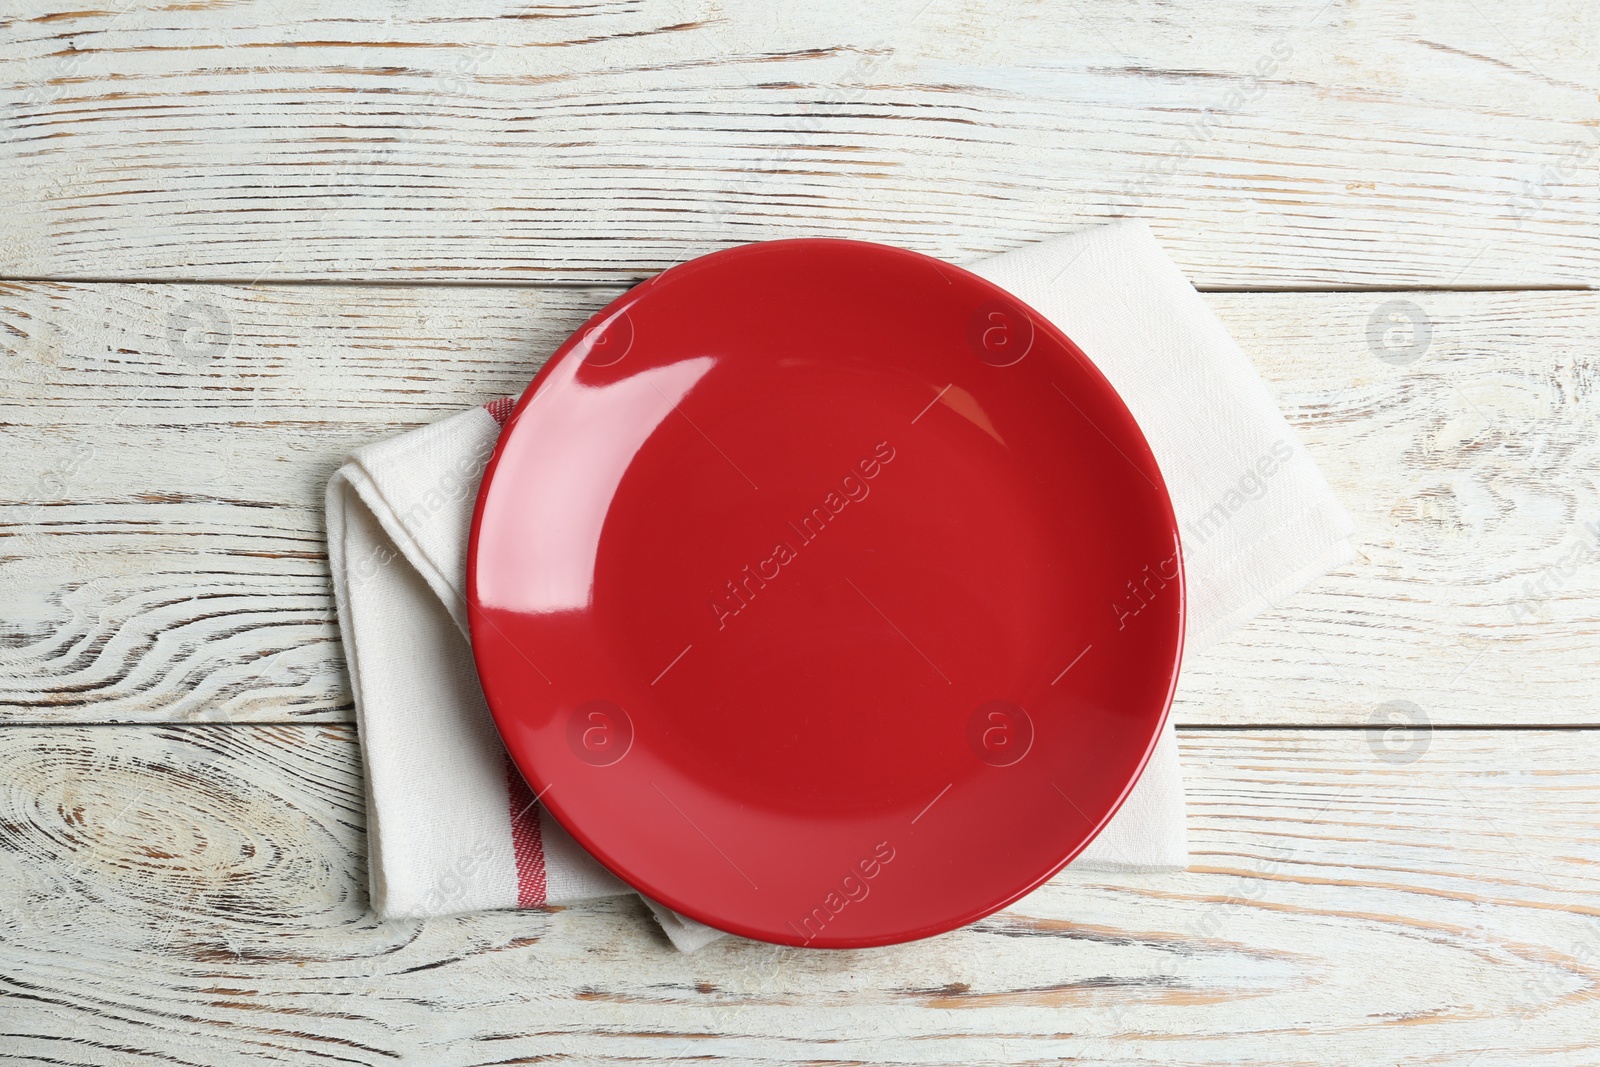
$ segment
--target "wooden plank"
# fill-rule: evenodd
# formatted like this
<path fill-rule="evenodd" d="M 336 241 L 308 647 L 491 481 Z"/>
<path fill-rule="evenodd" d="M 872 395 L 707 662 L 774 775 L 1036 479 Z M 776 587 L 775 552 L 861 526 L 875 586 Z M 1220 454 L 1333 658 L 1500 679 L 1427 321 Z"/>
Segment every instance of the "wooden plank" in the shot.
<path fill-rule="evenodd" d="M 1261 371 L 1356 522 L 1358 560 L 1188 663 L 1180 722 L 1359 723 L 1394 713 L 1437 723 L 1592 723 L 1600 721 L 1592 680 L 1600 617 L 1600 341 L 1595 329 L 1600 302 L 1593 294 L 1469 293 L 1212 297 L 1212 304 Z"/>
<path fill-rule="evenodd" d="M 346 719 L 350 713 L 329 598 L 320 514 L 324 481 L 351 448 L 521 388 L 546 353 L 616 290 L 364 287 L 234 287 L 31 283 L 0 288 L 0 335 L 6 339 L 0 413 L 8 462 L 0 470 L 0 716 L 11 722 Z M 1189 655 L 1175 712 L 1182 723 L 1203 724 L 1361 724 L 1405 700 L 1407 714 L 1440 723 L 1594 724 L 1593 651 L 1600 628 L 1600 459 L 1595 294 L 1552 293 L 1214 294 L 1209 299 L 1260 367 L 1358 523 L 1361 557 L 1217 647 Z M 1387 321 L 1416 314 L 1428 350 L 1402 366 L 1413 333 Z"/>
<path fill-rule="evenodd" d="M 591 311 L 594 298 L 575 291 L 330 289 L 298 287 L 259 291 L 133 286 L 44 286 L 11 287 L 0 298 L 7 367 L 0 410 L 8 462 L 0 476 L 0 579 L 7 605 L 0 636 L 0 708 L 12 720 L 347 718 L 351 711 L 329 589 L 321 513 L 322 486 L 352 448 L 517 390 L 532 376 L 535 352 L 547 352 Z"/>
<path fill-rule="evenodd" d="M 987 1063 L 1265 1064 L 1324 1062 L 1570 1064 L 1590 1062 L 1600 1035 L 1600 830 L 1600 732 L 1435 732 L 1412 762 L 1400 762 L 1359 730 L 1184 732 L 1194 867 L 1164 876 L 1064 875 L 1017 906 L 958 933 L 891 949 L 826 953 L 726 941 L 689 957 L 672 951 L 636 902 L 378 924 L 365 909 L 361 782 L 349 726 L 5 727 L 0 743 L 0 1051 L 10 1063 L 416 1062 L 466 1064 L 518 1062 Z"/>
<path fill-rule="evenodd" d="M 1600 154 L 1600 32 L 1586 0 L 1551 0 L 1509 8 L 1444 0 L 1262 0 L 1242 5 L 1161 2 L 979 7 L 942 0 L 812 4 L 791 11 L 754 3 L 553 6 L 349 3 L 334 13 L 308 0 L 151 6 L 129 0 L 91 11 L 62 0 L 36 0 L 0 20 L 0 110 L 8 123 L 0 160 L 9 195 L 0 259 L 4 276 L 192 280 L 281 278 L 619 281 L 733 242 L 795 236 L 840 236 L 890 241 L 960 260 L 1116 216 L 1145 216 L 1190 275 L 1210 287 L 1590 284 L 1596 280 L 1595 161 Z"/>

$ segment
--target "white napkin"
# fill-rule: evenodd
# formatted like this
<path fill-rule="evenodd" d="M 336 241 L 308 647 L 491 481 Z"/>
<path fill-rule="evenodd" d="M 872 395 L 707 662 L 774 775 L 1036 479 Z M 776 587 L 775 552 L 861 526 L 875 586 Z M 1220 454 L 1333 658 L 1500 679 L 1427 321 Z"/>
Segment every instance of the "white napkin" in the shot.
<path fill-rule="evenodd" d="M 467 539 L 479 478 L 512 402 L 504 399 L 357 451 L 327 486 L 327 521 L 330 563 L 367 775 L 371 904 L 381 919 L 567 903 L 631 891 L 593 859 L 539 806 L 505 755 L 479 689 L 467 641 L 463 592 Z M 1353 524 L 1275 406 L 1263 382 L 1221 324 L 1140 222 L 1122 222 L 1032 246 L 971 266 L 1058 324 L 1104 372 L 1143 429 L 1167 482 L 1182 533 L 1188 592 L 1187 642 L 1191 649 L 1207 644 L 1352 556 Z M 1115 817 L 1072 867 L 1158 871 L 1188 866 L 1183 790 L 1175 737 L 1169 722 L 1142 776 Z M 689 952 L 723 934 L 647 900 L 673 944 Z"/>

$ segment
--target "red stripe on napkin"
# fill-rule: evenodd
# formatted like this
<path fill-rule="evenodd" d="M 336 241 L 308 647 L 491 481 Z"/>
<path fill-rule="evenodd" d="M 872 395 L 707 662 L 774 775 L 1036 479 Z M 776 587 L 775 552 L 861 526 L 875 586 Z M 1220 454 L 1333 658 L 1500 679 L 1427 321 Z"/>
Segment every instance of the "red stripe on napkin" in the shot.
<path fill-rule="evenodd" d="M 508 757 L 506 763 L 512 837 L 518 884 L 518 908 L 544 907 L 547 897 L 547 875 L 538 804 L 520 772 Z"/>
<path fill-rule="evenodd" d="M 507 756 L 506 763 L 511 828 L 518 883 L 518 908 L 544 907 L 547 897 L 547 874 L 537 801 L 520 772 Z M 483 404 L 484 409 L 503 428 L 514 408 L 515 398 L 505 397 Z"/>
<path fill-rule="evenodd" d="M 485 403 L 483 407 L 499 425 L 503 427 L 514 409 L 515 405 L 515 398 L 505 397 Z"/>

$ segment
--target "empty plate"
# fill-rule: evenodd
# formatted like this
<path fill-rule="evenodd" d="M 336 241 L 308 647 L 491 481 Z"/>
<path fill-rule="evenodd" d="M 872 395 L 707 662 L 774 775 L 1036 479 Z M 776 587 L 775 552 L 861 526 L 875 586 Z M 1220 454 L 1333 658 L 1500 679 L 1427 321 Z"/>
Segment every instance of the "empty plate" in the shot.
<path fill-rule="evenodd" d="M 472 532 L 468 577 L 471 635 L 483 688 L 509 752 L 544 805 L 590 853 L 639 891 L 697 920 L 736 934 L 789 945 L 876 946 L 935 934 L 985 917 L 1048 879 L 1095 837 L 1135 782 L 1166 718 L 1179 667 L 1184 597 L 1177 529 L 1161 475 L 1140 431 L 1107 380 L 1055 326 L 991 283 L 921 254 L 856 241 L 798 240 L 735 247 L 671 269 L 613 301 L 557 351 L 521 398 L 486 469 Z"/>

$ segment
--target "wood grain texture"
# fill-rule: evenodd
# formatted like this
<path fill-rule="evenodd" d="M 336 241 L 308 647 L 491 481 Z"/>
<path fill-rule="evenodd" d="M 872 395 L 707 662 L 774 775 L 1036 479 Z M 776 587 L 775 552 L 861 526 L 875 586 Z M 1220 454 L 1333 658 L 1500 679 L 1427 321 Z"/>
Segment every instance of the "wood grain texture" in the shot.
<path fill-rule="evenodd" d="M 1600 719 L 1592 684 L 1600 638 L 1600 294 L 1398 291 L 1593 286 L 1600 278 L 1600 9 L 1582 0 L 1281 0 L 975 4 L 965 0 L 775 6 L 737 0 L 601 0 L 580 4 L 117 0 L 103 7 L 23 0 L 0 17 L 0 345 L 0 1065 L 585 1063 L 1246 1065 L 1345 1062 L 1486 1067 L 1600 1063 Z M 1106 219 L 1141 216 L 1202 289 L 1397 291 L 1211 295 L 1357 521 L 1360 558 L 1186 663 L 1178 700 L 1193 866 L 1173 876 L 1064 875 L 1014 908 L 952 935 L 889 949 L 828 954 L 725 941 L 690 957 L 670 949 L 638 901 L 380 925 L 367 910 L 360 762 L 328 588 L 321 487 L 349 449 L 521 389 L 548 351 L 624 285 L 691 256 L 745 240 L 818 235 L 884 240 L 961 261 Z"/>
<path fill-rule="evenodd" d="M 532 352 L 548 352 L 594 308 L 596 299 L 581 292 L 471 289 L 423 291 L 40 285 L 13 288 L 0 299 L 6 363 L 4 509 L 0 556 L 7 607 L 0 636 L 0 704 L 11 719 L 345 717 L 350 711 L 328 581 L 321 512 L 323 485 L 353 448 L 522 388 L 535 368 Z"/>
<path fill-rule="evenodd" d="M 284 286 L 242 287 L 28 283 L 0 287 L 0 420 L 6 458 L 0 477 L 0 715 L 10 722 L 346 719 L 350 713 L 329 596 L 321 524 L 322 485 L 351 448 L 522 388 L 543 356 L 616 290 Z M 1592 679 L 1600 620 L 1600 297 L 1586 293 L 1213 294 L 1208 298 L 1257 364 L 1358 523 L 1360 557 L 1217 647 L 1189 655 L 1175 713 L 1184 724 L 1360 724 L 1392 701 L 1407 701 L 1432 723 L 1590 724 L 1599 722 Z M 1420 332 L 1393 333 L 1380 314 L 1421 314 L 1427 349 L 1406 366 L 1385 361 Z"/>
<path fill-rule="evenodd" d="M 0 1061 L 9 1064 L 308 1062 L 458 1064 L 554 1062 L 951 1063 L 1283 1064 L 1312 1062 L 1594 1064 L 1600 1035 L 1600 857 L 1600 732 L 1434 732 L 1410 763 L 1385 758 L 1362 730 L 1184 732 L 1194 867 L 1187 873 L 1133 876 L 1065 874 L 1017 906 L 957 933 L 897 948 L 827 953 L 728 941 L 687 957 L 670 948 L 636 900 L 544 911 L 377 924 L 365 908 L 361 778 L 349 726 L 10 727 L 0 732 Z"/>
<path fill-rule="evenodd" d="M 1216 288 L 1590 284 L 1596 280 L 1596 160 L 1600 158 L 1600 12 L 1583 0 L 1510 6 L 1452 0 L 1286 0 L 986 5 L 950 0 L 800 6 L 682 0 L 546 6 L 359 1 L 330 9 L 311 0 L 165 4 L 121 0 L 102 9 L 42 0 L 11 7 L 0 21 L 0 172 L 6 175 L 8 214 L 0 236 L 0 274 L 13 277 L 251 280 L 273 278 L 619 281 L 734 242 L 801 235 L 879 238 L 959 260 L 1117 216 L 1145 216 L 1193 279 Z"/>

